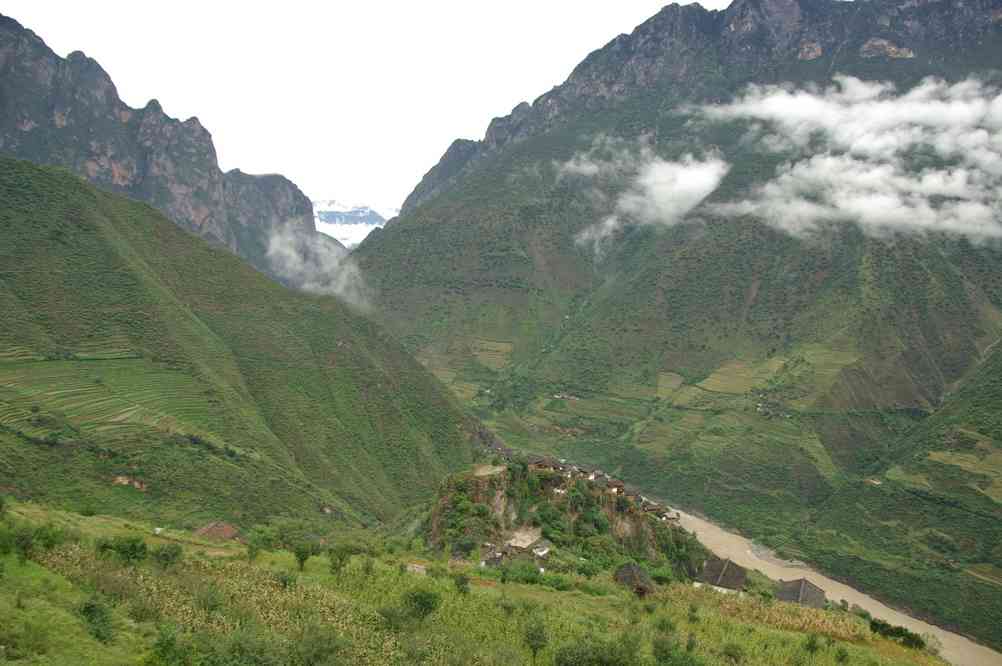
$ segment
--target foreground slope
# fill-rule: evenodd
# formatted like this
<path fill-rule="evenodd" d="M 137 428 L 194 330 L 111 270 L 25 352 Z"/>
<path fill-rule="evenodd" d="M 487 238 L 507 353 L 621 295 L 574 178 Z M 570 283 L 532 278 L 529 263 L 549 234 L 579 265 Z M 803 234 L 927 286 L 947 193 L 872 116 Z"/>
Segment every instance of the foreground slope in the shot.
<path fill-rule="evenodd" d="M 427 495 L 443 474 L 470 459 L 470 428 L 453 402 L 437 382 L 380 329 L 333 298 L 302 295 L 275 284 L 233 256 L 182 231 L 148 206 L 97 190 L 66 171 L 3 158 L 0 163 L 0 307 L 0 490 L 24 497 L 41 498 L 73 508 L 150 517 L 190 526 L 219 518 L 245 524 L 275 514 L 330 515 L 367 520 L 386 517 Z"/>
<path fill-rule="evenodd" d="M 544 577 L 531 568 L 513 569 L 506 583 L 497 573 L 456 560 L 446 563 L 439 552 L 399 538 L 370 538 L 364 547 L 349 533 L 327 534 L 331 552 L 309 557 L 300 570 L 291 553 L 277 547 L 266 550 L 249 563 L 241 543 L 211 543 L 174 529 L 152 535 L 150 525 L 102 516 L 85 517 L 25 503 L 8 507 L 6 518 L 0 517 L 0 567 L 5 573 L 0 592 L 0 643 L 13 663 L 134 664 L 258 664 L 272 666 L 319 664 L 554 664 L 558 666 L 684 664 L 691 666 L 858 663 L 885 666 L 943 666 L 941 658 L 876 634 L 865 620 L 851 613 L 804 608 L 757 595 L 726 595 L 680 583 L 667 583 L 641 601 L 603 572 L 585 577 L 555 563 Z M 24 549 L 4 549 L 13 534 L 35 534 L 38 542 L 28 558 L 18 559 Z M 533 655 L 526 637 L 532 633 L 538 654 Z"/>
<path fill-rule="evenodd" d="M 824 94 L 847 83 L 839 74 L 892 83 L 904 94 L 929 75 L 951 82 L 990 78 L 1002 65 L 1002 2 L 838 2 L 819 0 L 739 0 L 723 12 L 674 5 L 587 57 L 563 85 L 491 124 L 483 142 L 456 142 L 411 196 L 399 221 L 371 235 L 354 255 L 378 288 L 380 317 L 428 367 L 487 418 L 511 445 L 601 465 L 667 500 L 689 506 L 938 622 L 1001 645 L 1002 590 L 997 581 L 1000 503 L 991 491 L 991 449 L 930 459 L 958 480 L 953 489 L 965 496 L 959 508 L 940 496 L 897 492 L 915 456 L 924 457 L 920 422 L 949 401 L 971 399 L 958 390 L 989 362 L 1002 331 L 1001 255 L 996 242 L 932 233 L 878 234 L 851 224 L 829 226 L 810 236 L 786 233 L 784 216 L 719 214 L 721 206 L 754 197 L 798 156 L 754 140 L 769 130 L 758 116 L 710 123 L 700 109 L 745 99 L 748 84 L 788 84 Z M 594 236 L 644 184 L 619 175 L 618 164 L 638 157 L 644 165 L 720 159 L 730 166 L 706 201 L 679 224 L 622 225 L 607 236 Z M 944 165 L 918 159 L 916 171 Z"/>

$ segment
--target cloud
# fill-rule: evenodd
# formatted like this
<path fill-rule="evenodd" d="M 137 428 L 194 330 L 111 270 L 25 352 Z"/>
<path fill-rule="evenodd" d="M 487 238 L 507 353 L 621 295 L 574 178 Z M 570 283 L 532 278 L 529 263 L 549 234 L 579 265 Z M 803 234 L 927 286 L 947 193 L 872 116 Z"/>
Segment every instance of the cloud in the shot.
<path fill-rule="evenodd" d="M 363 310 L 370 310 L 370 293 L 360 269 L 345 249 L 321 233 L 304 232 L 290 224 L 271 232 L 266 256 L 274 273 L 292 287 L 313 293 L 333 295 L 350 304 Z"/>
<path fill-rule="evenodd" d="M 687 154 L 677 161 L 668 161 L 657 156 L 646 141 L 633 142 L 602 136 L 597 139 L 590 150 L 558 165 L 558 179 L 576 175 L 592 182 L 591 198 L 600 204 L 611 205 L 611 213 L 601 221 L 584 229 L 577 237 L 578 244 L 593 246 L 597 255 L 601 255 L 604 245 L 623 226 L 631 224 L 671 226 L 679 223 L 708 196 L 714 191 L 729 170 L 729 165 L 715 154 L 702 159 Z M 622 188 L 624 181 L 627 187 L 614 197 L 608 192 Z"/>
<path fill-rule="evenodd" d="M 751 122 L 758 147 L 787 157 L 772 179 L 757 188 L 745 200 L 713 206 L 715 211 L 727 215 L 752 215 L 795 235 L 810 234 L 826 223 L 853 222 L 869 234 L 944 232 L 978 238 L 1002 237 L 1002 95 L 998 89 L 973 79 L 953 84 L 930 78 L 903 94 L 890 83 L 864 81 L 851 77 L 838 77 L 832 87 L 795 89 L 789 86 L 753 86 L 734 103 L 701 108 L 702 116 L 719 121 L 741 120 Z"/>

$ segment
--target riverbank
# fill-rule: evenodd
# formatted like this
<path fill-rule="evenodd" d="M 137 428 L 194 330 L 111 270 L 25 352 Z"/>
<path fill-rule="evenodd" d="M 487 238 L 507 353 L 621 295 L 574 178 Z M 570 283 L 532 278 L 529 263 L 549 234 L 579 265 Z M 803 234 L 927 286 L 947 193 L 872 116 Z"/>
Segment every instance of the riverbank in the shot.
<path fill-rule="evenodd" d="M 801 563 L 783 561 L 743 536 L 730 532 L 711 522 L 679 510 L 682 527 L 694 533 L 700 542 L 719 557 L 728 558 L 741 566 L 758 571 L 775 580 L 807 579 L 824 590 L 831 601 L 837 602 L 844 599 L 848 604 L 861 607 L 877 618 L 905 627 L 914 632 L 933 636 L 942 644 L 941 656 L 956 666 L 1002 666 L 1002 654 L 979 644 L 965 637 L 912 617 L 885 604 L 845 584 L 827 577 Z"/>

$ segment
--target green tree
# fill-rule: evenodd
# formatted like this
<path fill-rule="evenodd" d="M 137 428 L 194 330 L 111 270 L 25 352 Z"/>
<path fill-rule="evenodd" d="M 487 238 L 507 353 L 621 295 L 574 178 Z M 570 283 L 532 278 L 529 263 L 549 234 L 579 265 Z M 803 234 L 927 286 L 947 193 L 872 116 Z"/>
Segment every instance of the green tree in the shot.
<path fill-rule="evenodd" d="M 292 551 L 295 558 L 300 572 L 304 570 L 306 562 L 315 554 L 316 550 L 314 544 L 303 541 L 295 543 L 292 547 Z"/>
<path fill-rule="evenodd" d="M 459 593 L 464 595 L 469 593 L 470 589 L 470 579 L 468 575 L 460 573 L 453 576 L 453 581 L 456 589 Z"/>
<path fill-rule="evenodd" d="M 346 545 L 340 544 L 329 549 L 327 554 L 329 559 L 331 574 L 339 577 L 350 560 L 352 553 L 352 549 Z"/>
<path fill-rule="evenodd" d="M 21 525 L 14 531 L 14 546 L 19 562 L 22 564 L 33 557 L 36 548 L 35 533 L 33 529 L 26 525 Z"/>
<path fill-rule="evenodd" d="M 412 590 L 404 594 L 403 599 L 403 605 L 410 616 L 420 621 L 426 618 L 437 610 L 441 602 L 441 597 L 436 591 L 417 589 L 419 590 Z"/>
<path fill-rule="evenodd" d="M 183 549 L 180 544 L 174 543 L 160 544 L 152 549 L 152 558 L 161 568 L 166 569 L 171 568 L 183 559 Z"/>
<path fill-rule="evenodd" d="M 548 636 L 545 625 L 541 619 L 537 618 L 529 623 L 525 630 L 524 640 L 532 655 L 532 662 L 535 664 L 538 653 L 546 647 L 548 643 Z"/>

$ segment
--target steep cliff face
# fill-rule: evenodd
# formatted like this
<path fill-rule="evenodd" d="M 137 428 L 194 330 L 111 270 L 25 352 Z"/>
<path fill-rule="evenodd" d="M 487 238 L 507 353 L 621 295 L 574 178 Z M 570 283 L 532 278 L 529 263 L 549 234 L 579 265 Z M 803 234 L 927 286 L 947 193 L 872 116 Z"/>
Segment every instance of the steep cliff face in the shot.
<path fill-rule="evenodd" d="M 271 231 L 286 225 L 313 233 L 311 201 L 290 181 L 280 176 L 250 176 L 237 171 L 224 174 L 219 168 L 211 136 L 196 117 L 182 122 L 166 115 L 157 100 L 151 100 L 143 109 L 134 109 L 122 102 L 110 77 L 97 62 L 77 51 L 62 59 L 38 37 L 11 18 L 0 16 L 0 151 L 30 161 L 67 167 L 102 187 L 152 204 L 183 228 L 216 242 L 251 261 L 259 269 L 270 271 L 263 254 Z"/>
<path fill-rule="evenodd" d="M 837 72 L 865 75 L 889 60 L 897 61 L 902 75 L 914 78 L 929 74 L 946 74 L 962 60 L 975 59 L 1002 17 L 999 0 L 956 1 L 896 0 L 861 3 L 830 0 L 738 0 L 724 11 L 709 11 L 698 5 L 670 5 L 628 34 L 620 35 L 585 59 L 563 83 L 530 104 L 522 101 L 508 116 L 492 120 L 482 142 L 456 141 L 408 198 L 403 208 L 404 214 L 447 189 L 481 159 L 523 139 L 540 134 L 581 115 L 616 106 L 640 96 L 711 101 L 727 97 L 745 83 L 800 79 L 824 80 Z"/>

